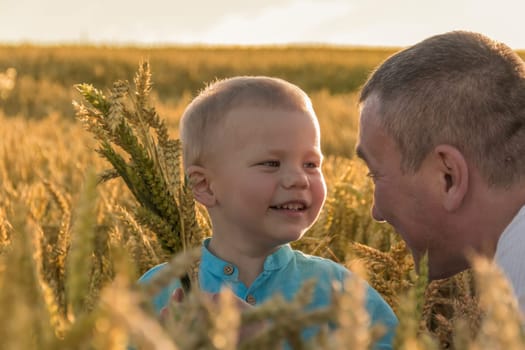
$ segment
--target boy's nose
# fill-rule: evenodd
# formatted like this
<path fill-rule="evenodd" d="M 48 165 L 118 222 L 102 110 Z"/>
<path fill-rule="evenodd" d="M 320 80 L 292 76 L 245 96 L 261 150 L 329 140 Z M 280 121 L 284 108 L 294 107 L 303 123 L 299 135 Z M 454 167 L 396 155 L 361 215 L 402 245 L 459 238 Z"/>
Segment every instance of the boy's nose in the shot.
<path fill-rule="evenodd" d="M 293 171 L 289 171 L 283 175 L 282 182 L 284 188 L 307 188 L 309 183 L 307 175 L 302 171 L 294 170 Z"/>

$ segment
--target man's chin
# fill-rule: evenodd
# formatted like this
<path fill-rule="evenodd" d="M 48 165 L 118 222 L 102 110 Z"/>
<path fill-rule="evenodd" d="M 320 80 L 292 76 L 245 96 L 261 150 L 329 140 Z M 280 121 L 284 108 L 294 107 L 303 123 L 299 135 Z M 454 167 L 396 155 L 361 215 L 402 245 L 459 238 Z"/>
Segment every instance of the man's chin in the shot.
<path fill-rule="evenodd" d="M 428 265 L 428 279 L 429 281 L 445 279 L 450 278 L 459 273 L 464 271 L 470 267 L 467 265 L 463 265 L 457 264 L 450 266 L 436 266 L 429 261 Z"/>

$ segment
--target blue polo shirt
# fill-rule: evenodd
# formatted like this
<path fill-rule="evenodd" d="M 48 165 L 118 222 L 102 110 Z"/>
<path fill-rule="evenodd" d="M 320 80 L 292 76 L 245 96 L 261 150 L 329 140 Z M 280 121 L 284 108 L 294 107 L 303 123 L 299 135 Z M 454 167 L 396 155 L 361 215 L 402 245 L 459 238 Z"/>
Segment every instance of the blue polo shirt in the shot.
<path fill-rule="evenodd" d="M 305 281 L 312 279 L 317 279 L 312 301 L 308 308 L 313 309 L 327 306 L 330 302 L 332 292 L 331 288 L 334 281 L 342 282 L 353 273 L 341 265 L 330 260 L 305 254 L 297 250 L 293 250 L 289 244 L 282 246 L 265 260 L 262 272 L 248 288 L 238 278 L 238 267 L 213 255 L 208 249 L 210 238 L 204 240 L 199 270 L 199 283 L 202 290 L 212 293 L 218 293 L 223 287 L 227 286 L 239 297 L 251 304 L 261 304 L 277 293 L 281 294 L 286 300 L 291 300 L 300 289 Z M 380 323 L 386 327 L 387 333 L 373 346 L 376 350 L 391 349 L 398 320 L 390 307 L 384 300 L 377 291 L 367 284 L 367 293 L 366 306 L 372 324 Z M 167 304 L 173 291 L 181 285 L 177 279 L 170 285 L 162 290 L 152 301 L 157 312 Z M 161 263 L 148 271 L 139 279 L 139 283 L 146 283 L 166 265 Z"/>

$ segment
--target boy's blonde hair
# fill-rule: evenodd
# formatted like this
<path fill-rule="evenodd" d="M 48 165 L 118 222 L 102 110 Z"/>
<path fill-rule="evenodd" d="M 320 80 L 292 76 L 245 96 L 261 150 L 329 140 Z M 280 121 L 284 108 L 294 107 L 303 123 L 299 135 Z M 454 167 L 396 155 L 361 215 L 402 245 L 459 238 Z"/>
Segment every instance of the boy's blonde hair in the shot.
<path fill-rule="evenodd" d="M 282 79 L 262 76 L 240 76 L 217 81 L 207 86 L 188 106 L 184 112 L 180 121 L 180 137 L 182 142 L 184 166 L 185 170 L 189 165 L 201 165 L 205 159 L 214 148 L 213 142 L 217 140 L 214 135 L 224 123 L 229 112 L 235 108 L 248 106 L 274 108 L 297 111 L 306 111 L 314 115 L 310 99 L 304 91 L 297 86 Z"/>

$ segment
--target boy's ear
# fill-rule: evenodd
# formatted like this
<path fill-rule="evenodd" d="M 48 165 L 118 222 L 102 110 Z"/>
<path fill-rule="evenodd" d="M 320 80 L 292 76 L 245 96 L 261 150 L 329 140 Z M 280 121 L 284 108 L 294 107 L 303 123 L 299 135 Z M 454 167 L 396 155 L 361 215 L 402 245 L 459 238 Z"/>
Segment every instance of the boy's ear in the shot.
<path fill-rule="evenodd" d="M 467 193 L 469 184 L 469 169 L 465 158 L 461 152 L 456 148 L 450 145 L 438 145 L 434 150 L 438 160 L 438 165 L 442 178 L 442 188 L 441 193 L 443 194 L 442 201 L 443 207 L 448 211 L 455 211 L 460 207 Z"/>
<path fill-rule="evenodd" d="M 189 181 L 190 186 L 195 199 L 202 204 L 207 207 L 212 207 L 215 203 L 215 197 L 210 185 L 209 178 L 209 173 L 207 169 L 201 166 L 193 165 L 186 168 L 186 175 Z"/>

